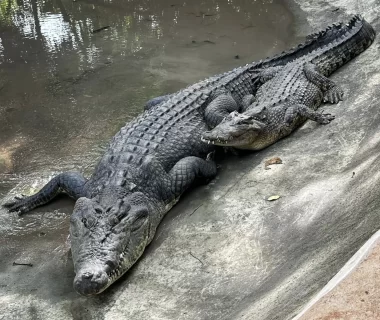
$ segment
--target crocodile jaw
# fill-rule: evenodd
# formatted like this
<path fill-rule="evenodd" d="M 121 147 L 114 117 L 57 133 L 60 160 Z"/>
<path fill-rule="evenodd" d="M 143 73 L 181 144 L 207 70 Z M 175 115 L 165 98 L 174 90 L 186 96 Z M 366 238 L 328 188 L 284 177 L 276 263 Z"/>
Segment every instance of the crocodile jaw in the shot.
<path fill-rule="evenodd" d="M 142 241 L 137 245 L 132 248 L 129 244 L 128 248 L 120 254 L 118 262 L 113 269 L 106 262 L 93 259 L 88 259 L 86 262 L 75 269 L 74 288 L 79 294 L 87 296 L 99 294 L 108 288 L 112 284 L 125 274 L 138 259 L 139 259 L 148 243 L 148 239 L 146 236 L 145 241 Z"/>
<path fill-rule="evenodd" d="M 142 202 L 143 198 L 136 194 L 118 201 L 113 207 L 108 210 L 102 209 L 100 204 L 91 199 L 83 198 L 78 199 L 71 217 L 70 235 L 75 274 L 74 287 L 77 292 L 83 295 L 94 295 L 103 291 L 125 273 L 139 258 L 152 237 L 151 226 L 148 209 Z"/>
<path fill-rule="evenodd" d="M 258 134 L 256 129 L 251 130 L 246 126 L 238 126 L 230 125 L 222 123 L 216 127 L 211 131 L 205 132 L 201 138 L 203 142 L 215 145 L 222 146 L 240 147 L 247 146 L 253 143 Z"/>

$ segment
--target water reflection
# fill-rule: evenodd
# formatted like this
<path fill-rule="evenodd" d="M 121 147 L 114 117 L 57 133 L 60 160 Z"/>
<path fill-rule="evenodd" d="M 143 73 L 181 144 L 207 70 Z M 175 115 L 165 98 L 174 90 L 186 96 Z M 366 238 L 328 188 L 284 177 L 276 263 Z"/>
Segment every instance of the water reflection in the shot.
<path fill-rule="evenodd" d="M 285 11 L 280 9 L 277 15 L 273 9 L 278 10 L 279 4 L 272 1 L 231 1 L 193 1 L 189 3 L 182 1 L 105 1 L 89 1 L 55 0 L 51 1 L 37 0 L 9 0 L 0 2 L 0 21 L 2 30 L 7 29 L 12 33 L 18 32 L 22 37 L 22 47 L 17 44 L 24 53 L 29 53 L 27 39 L 37 40 L 45 53 L 50 57 L 56 57 L 63 54 L 68 50 L 73 50 L 80 55 L 79 68 L 82 69 L 87 66 L 94 66 L 95 61 L 100 58 L 99 52 L 104 48 L 104 42 L 112 41 L 112 51 L 118 50 L 121 55 L 137 52 L 143 48 L 143 44 L 148 38 L 158 40 L 163 37 L 165 33 L 175 35 L 179 31 L 174 29 L 179 25 L 183 27 L 191 27 L 189 20 L 194 22 L 194 29 L 200 24 L 204 26 L 216 24 L 227 11 L 234 11 L 238 14 L 240 23 L 251 20 L 269 12 L 272 22 L 281 23 L 281 19 L 287 23 L 288 17 Z M 112 27 L 99 38 L 93 35 L 93 30 L 109 25 Z M 1 44 L 3 55 L 9 51 Z M 247 25 L 247 27 L 257 27 L 257 20 L 254 25 Z M 273 23 L 272 30 L 278 28 Z M 14 54 L 13 50 L 9 50 L 10 54 Z M 2 34 L 2 38 L 8 35 Z"/>

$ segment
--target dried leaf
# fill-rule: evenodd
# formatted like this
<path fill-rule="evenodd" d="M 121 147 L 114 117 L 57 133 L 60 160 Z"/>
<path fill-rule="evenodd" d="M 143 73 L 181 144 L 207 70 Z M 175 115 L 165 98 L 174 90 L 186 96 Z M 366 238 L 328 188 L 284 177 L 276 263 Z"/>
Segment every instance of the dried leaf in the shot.
<path fill-rule="evenodd" d="M 264 166 L 265 170 L 269 170 L 271 168 L 268 168 L 269 165 L 278 164 L 282 164 L 282 159 L 278 157 L 274 157 L 265 161 L 265 165 Z"/>
<path fill-rule="evenodd" d="M 278 195 L 274 195 L 267 198 L 268 201 L 273 201 L 277 200 L 282 196 Z"/>

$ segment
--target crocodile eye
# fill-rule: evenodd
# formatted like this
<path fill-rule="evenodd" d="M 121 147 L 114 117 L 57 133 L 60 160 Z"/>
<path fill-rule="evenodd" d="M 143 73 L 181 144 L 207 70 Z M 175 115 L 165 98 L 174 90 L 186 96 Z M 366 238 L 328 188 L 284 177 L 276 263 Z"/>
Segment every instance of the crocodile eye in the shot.
<path fill-rule="evenodd" d="M 117 212 L 116 215 L 119 220 L 121 220 L 125 217 L 127 216 L 128 211 L 122 210 L 121 210 Z"/>
<path fill-rule="evenodd" d="M 86 228 L 90 229 L 91 228 L 95 225 L 96 221 L 96 219 L 92 217 L 83 217 L 82 220 L 82 222 Z"/>
<path fill-rule="evenodd" d="M 131 218 L 131 230 L 134 231 L 138 230 L 144 223 L 146 220 L 148 216 L 148 212 L 147 208 L 140 208 L 134 212 L 132 217 Z"/>
<path fill-rule="evenodd" d="M 95 207 L 95 212 L 99 214 L 101 214 L 103 212 L 102 209 L 101 209 L 97 207 L 96 209 Z"/>
<path fill-rule="evenodd" d="M 244 119 L 240 121 L 240 124 L 247 125 L 253 124 L 252 123 L 252 119 L 250 118 L 246 119 Z"/>
<path fill-rule="evenodd" d="M 108 219 L 110 225 L 113 226 L 117 225 L 119 222 L 119 220 L 115 215 L 111 215 Z"/>

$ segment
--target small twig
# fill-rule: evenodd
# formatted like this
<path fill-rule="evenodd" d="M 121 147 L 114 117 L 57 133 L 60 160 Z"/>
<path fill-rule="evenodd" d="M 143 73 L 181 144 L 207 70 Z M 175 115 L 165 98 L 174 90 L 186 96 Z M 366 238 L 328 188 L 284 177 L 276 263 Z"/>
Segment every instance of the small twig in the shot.
<path fill-rule="evenodd" d="M 242 26 L 242 30 L 244 30 L 250 28 L 254 28 L 257 26 L 250 24 L 248 25 L 240 25 Z"/>
<path fill-rule="evenodd" d="M 21 265 L 22 266 L 26 266 L 33 267 L 33 264 L 29 263 L 21 263 L 13 262 L 13 266 Z"/>
<path fill-rule="evenodd" d="M 191 251 L 189 251 L 189 254 L 194 258 L 199 261 L 203 266 L 204 264 L 200 259 L 193 255 Z"/>
<path fill-rule="evenodd" d="M 202 205 L 203 207 L 203 204 L 200 205 L 196 208 L 195 208 L 191 214 L 189 216 L 193 215 Z"/>
<path fill-rule="evenodd" d="M 92 33 L 97 33 L 103 30 L 107 30 L 106 29 L 110 28 L 110 26 L 106 26 L 98 29 L 93 30 Z"/>

